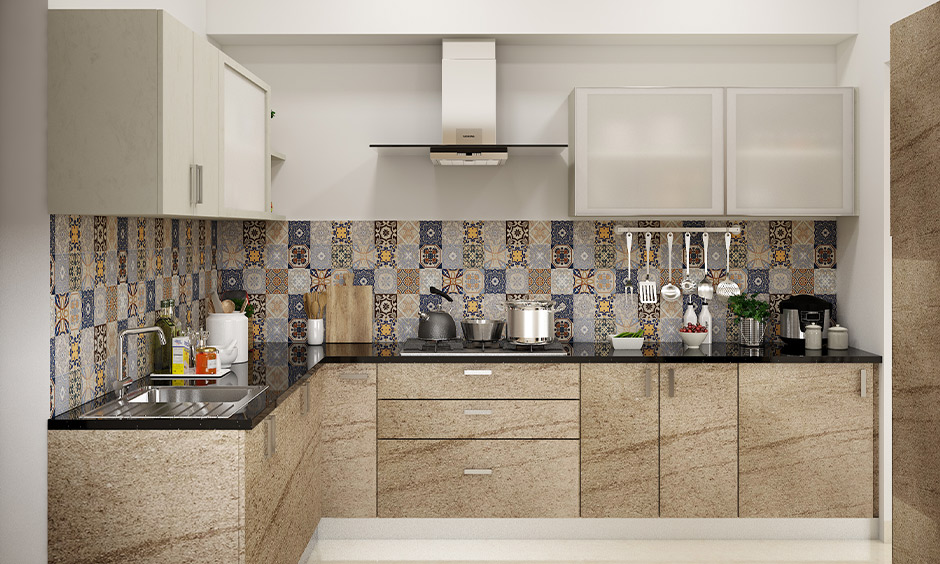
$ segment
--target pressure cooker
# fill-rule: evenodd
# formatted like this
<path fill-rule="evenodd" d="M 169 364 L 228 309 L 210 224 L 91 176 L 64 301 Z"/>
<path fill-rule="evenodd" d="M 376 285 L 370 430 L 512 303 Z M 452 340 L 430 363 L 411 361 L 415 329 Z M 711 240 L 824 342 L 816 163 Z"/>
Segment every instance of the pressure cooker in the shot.
<path fill-rule="evenodd" d="M 814 324 L 822 327 L 822 341 L 827 341 L 830 324 L 832 304 L 820 298 L 810 295 L 795 295 L 780 303 L 780 337 L 786 344 L 802 346 L 805 344 L 805 330 L 807 325 Z"/>

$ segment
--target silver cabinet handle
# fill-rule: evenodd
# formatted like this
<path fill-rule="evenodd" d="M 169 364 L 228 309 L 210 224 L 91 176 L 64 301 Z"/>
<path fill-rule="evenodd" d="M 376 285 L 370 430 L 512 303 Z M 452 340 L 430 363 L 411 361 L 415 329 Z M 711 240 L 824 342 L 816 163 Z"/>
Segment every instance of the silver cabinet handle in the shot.
<path fill-rule="evenodd" d="M 339 376 L 340 379 L 347 380 L 365 380 L 369 378 L 369 375 L 360 373 L 356 374 L 341 373 Z"/>
<path fill-rule="evenodd" d="M 862 368 L 860 377 L 861 387 L 861 397 L 867 397 L 867 370 L 863 369 Z"/>
<path fill-rule="evenodd" d="M 463 471 L 464 475 L 492 475 L 493 471 L 492 469 L 466 469 Z"/>
<path fill-rule="evenodd" d="M 272 414 L 266 419 L 265 436 L 265 440 L 264 459 L 268 459 L 274 456 L 276 449 L 276 416 Z"/>
<path fill-rule="evenodd" d="M 651 397 L 652 393 L 652 380 L 651 369 L 647 368 L 645 370 L 645 397 Z"/>
<path fill-rule="evenodd" d="M 492 370 L 476 370 L 468 369 L 464 371 L 464 376 L 492 376 Z"/>
<path fill-rule="evenodd" d="M 190 201 L 192 205 L 199 203 L 198 192 L 198 165 L 194 164 L 190 164 Z"/>
<path fill-rule="evenodd" d="M 309 412 L 309 403 L 310 399 L 309 388 L 309 382 L 304 384 L 301 391 L 302 409 L 301 414 L 306 416 Z"/>
<path fill-rule="evenodd" d="M 197 204 L 204 204 L 203 193 L 203 165 L 197 165 L 198 187 L 198 197 Z"/>
<path fill-rule="evenodd" d="M 470 416 L 475 415 L 492 415 L 492 410 L 486 409 L 465 409 L 463 413 Z"/>
<path fill-rule="evenodd" d="M 668 397 L 675 397 L 675 369 L 668 369 Z"/>

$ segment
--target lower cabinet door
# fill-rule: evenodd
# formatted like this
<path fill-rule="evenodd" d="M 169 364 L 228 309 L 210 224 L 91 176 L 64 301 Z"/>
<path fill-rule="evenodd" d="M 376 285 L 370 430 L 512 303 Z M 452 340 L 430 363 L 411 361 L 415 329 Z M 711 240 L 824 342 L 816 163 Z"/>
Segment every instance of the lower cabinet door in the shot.
<path fill-rule="evenodd" d="M 779 365 L 740 365 L 740 517 L 867 518 L 873 517 L 874 445 L 873 365 L 867 364 L 783 364 Z"/>
<path fill-rule="evenodd" d="M 577 517 L 579 512 L 579 440 L 378 440 L 378 517 L 446 518 L 496 518 Z"/>
<path fill-rule="evenodd" d="M 737 364 L 663 364 L 660 369 L 660 516 L 690 518 L 738 517 L 738 457 L 738 399 Z"/>
<path fill-rule="evenodd" d="M 659 367 L 654 364 L 616 364 L 582 364 L 581 384 L 581 516 L 593 518 L 608 517 L 628 518 L 657 517 L 659 512 Z"/>

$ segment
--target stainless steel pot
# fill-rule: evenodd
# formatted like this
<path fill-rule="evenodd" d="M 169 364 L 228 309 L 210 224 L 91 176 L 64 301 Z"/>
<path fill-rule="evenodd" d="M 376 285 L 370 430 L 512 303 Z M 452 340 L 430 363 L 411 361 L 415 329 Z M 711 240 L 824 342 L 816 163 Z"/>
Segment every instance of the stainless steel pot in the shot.
<path fill-rule="evenodd" d="M 515 344 L 530 345 L 546 344 L 554 341 L 554 314 L 556 310 L 556 303 L 553 299 L 549 301 L 533 300 L 514 300 L 506 302 L 507 317 L 506 326 L 507 340 Z"/>
<path fill-rule="evenodd" d="M 831 304 L 817 297 L 808 295 L 796 295 L 781 302 L 779 306 L 780 337 L 786 344 L 804 346 L 805 329 L 808 324 L 818 324 L 822 329 L 822 341 L 827 341 L 830 321 Z"/>
<path fill-rule="evenodd" d="M 454 320 L 450 314 L 444 311 L 430 310 L 427 312 L 419 312 L 420 318 L 418 328 L 418 338 L 431 341 L 442 341 L 456 338 L 456 325 Z M 432 286 L 430 290 L 432 294 L 440 295 L 449 301 L 454 301 L 446 293 Z"/>
<path fill-rule="evenodd" d="M 464 339 L 468 341 L 496 341 L 501 338 L 505 324 L 505 321 L 478 319 L 466 319 L 461 322 L 461 327 Z"/>

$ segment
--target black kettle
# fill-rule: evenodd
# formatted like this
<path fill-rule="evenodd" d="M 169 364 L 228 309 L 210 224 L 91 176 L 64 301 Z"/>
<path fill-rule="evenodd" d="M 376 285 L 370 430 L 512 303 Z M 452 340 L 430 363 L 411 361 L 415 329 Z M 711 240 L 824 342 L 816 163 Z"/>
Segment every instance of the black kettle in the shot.
<path fill-rule="evenodd" d="M 437 341 L 455 339 L 457 335 L 455 321 L 449 313 L 437 310 L 429 310 L 431 311 L 419 313 L 420 318 L 418 328 L 418 338 L 425 340 Z M 430 287 L 430 292 L 452 302 L 452 298 L 444 292 L 434 287 Z"/>

